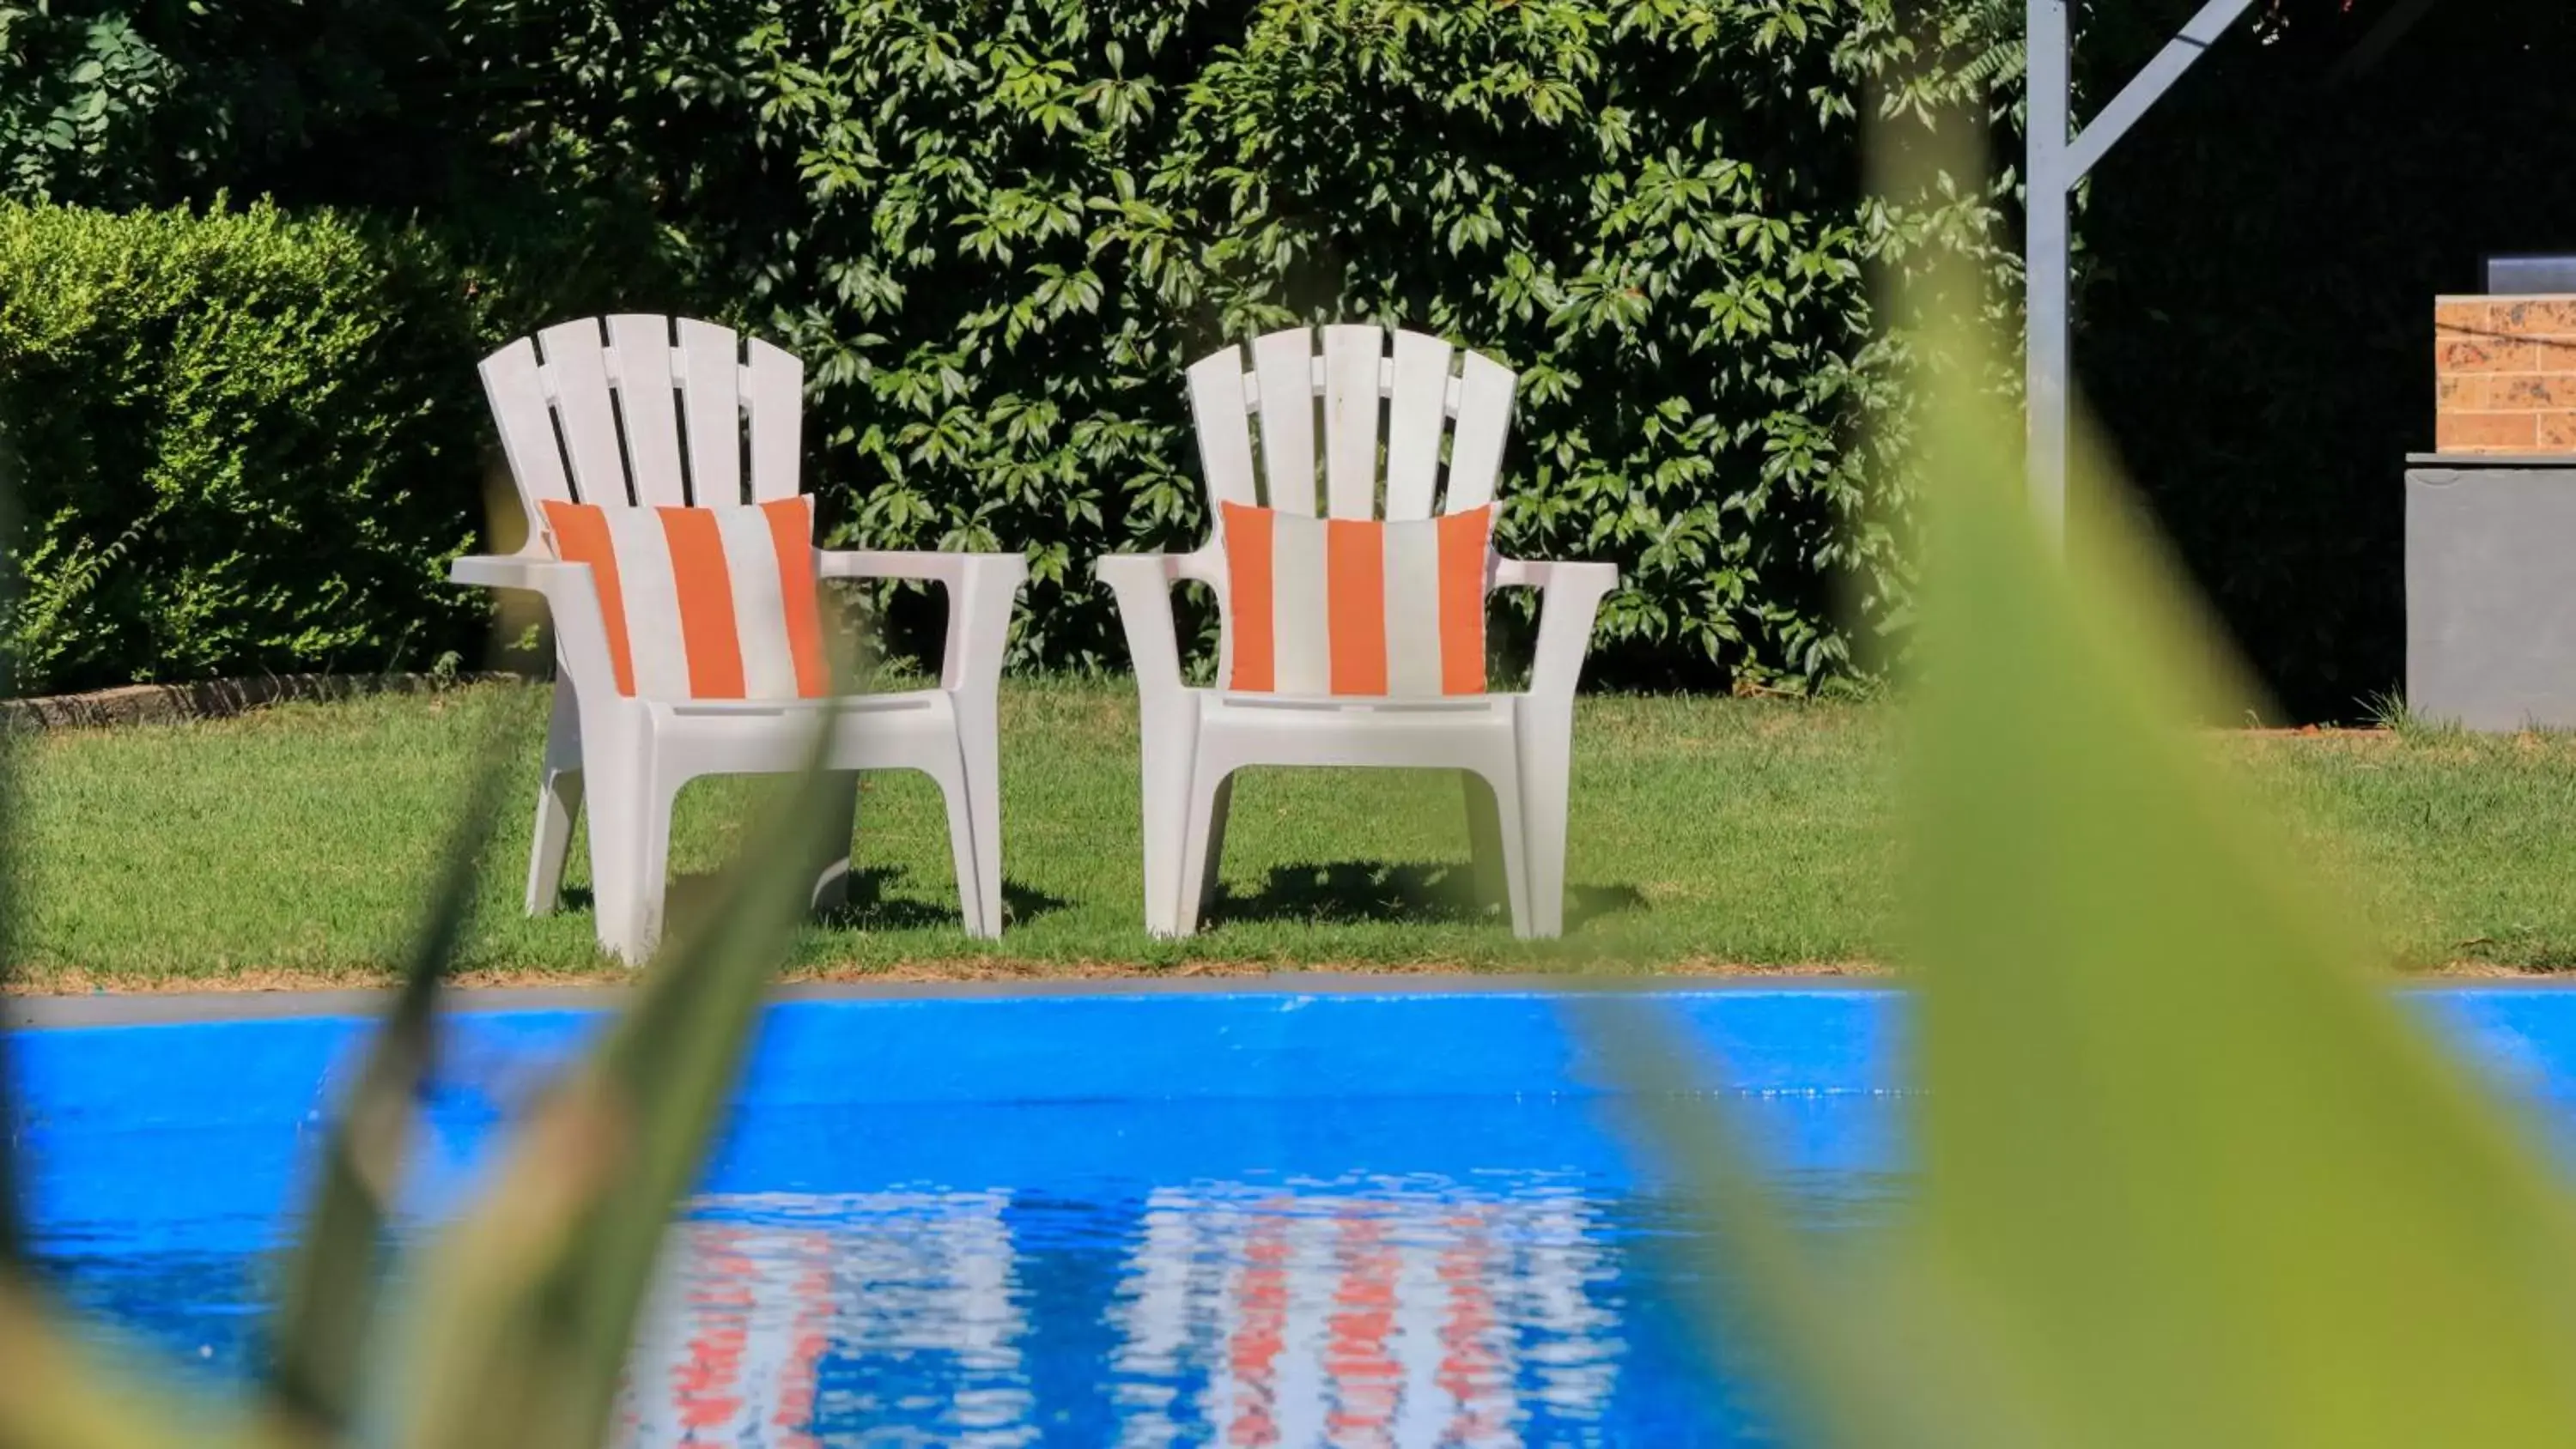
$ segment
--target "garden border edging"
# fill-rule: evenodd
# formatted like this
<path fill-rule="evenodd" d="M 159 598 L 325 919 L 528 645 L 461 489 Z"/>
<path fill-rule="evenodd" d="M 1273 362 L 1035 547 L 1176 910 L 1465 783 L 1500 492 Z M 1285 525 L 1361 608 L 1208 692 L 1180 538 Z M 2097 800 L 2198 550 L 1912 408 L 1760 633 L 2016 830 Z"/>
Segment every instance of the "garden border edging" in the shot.
<path fill-rule="evenodd" d="M 67 695 L 0 700 L 0 733 L 28 733 L 62 729 L 177 723 L 228 718 L 265 706 L 285 702 L 334 700 L 379 693 L 432 693 L 463 684 L 515 680 L 523 676 L 501 671 L 480 671 L 447 675 L 415 674 L 348 675 L 288 674 L 164 684 L 139 684 Z"/>

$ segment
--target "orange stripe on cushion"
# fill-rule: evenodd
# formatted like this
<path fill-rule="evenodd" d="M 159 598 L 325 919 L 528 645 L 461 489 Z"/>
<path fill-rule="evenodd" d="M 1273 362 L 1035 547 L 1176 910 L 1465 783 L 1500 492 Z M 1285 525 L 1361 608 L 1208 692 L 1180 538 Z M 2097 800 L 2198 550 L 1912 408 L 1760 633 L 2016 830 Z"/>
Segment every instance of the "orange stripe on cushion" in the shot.
<path fill-rule="evenodd" d="M 1328 599 L 1330 691 L 1337 695 L 1385 695 L 1388 685 L 1383 525 L 1375 521 L 1329 520 L 1326 524 L 1326 583 Z"/>
<path fill-rule="evenodd" d="M 589 565 L 611 657 L 614 678 L 620 695 L 632 697 L 636 691 L 624 599 L 617 568 L 614 545 L 602 507 L 547 499 L 543 506 L 559 560 Z"/>
<path fill-rule="evenodd" d="M 1443 694 L 1480 694 L 1486 691 L 1485 595 L 1494 508 L 1490 504 L 1439 518 L 1439 596 L 1442 684 Z"/>
<path fill-rule="evenodd" d="M 1222 522 L 1228 579 L 1229 639 L 1232 657 L 1229 687 L 1240 691 L 1269 691 L 1275 688 L 1273 517 L 1269 510 L 1230 503 L 1222 504 Z"/>
<path fill-rule="evenodd" d="M 685 507 L 657 508 L 668 548 L 692 699 L 741 699 L 747 694 L 734 604 L 732 583 L 717 522 L 708 511 Z"/>
<path fill-rule="evenodd" d="M 820 698 L 829 692 L 830 678 L 822 642 L 812 551 L 812 507 L 810 498 L 801 494 L 793 499 L 775 500 L 759 505 L 770 529 L 777 556 L 788 639 L 800 697 Z"/>

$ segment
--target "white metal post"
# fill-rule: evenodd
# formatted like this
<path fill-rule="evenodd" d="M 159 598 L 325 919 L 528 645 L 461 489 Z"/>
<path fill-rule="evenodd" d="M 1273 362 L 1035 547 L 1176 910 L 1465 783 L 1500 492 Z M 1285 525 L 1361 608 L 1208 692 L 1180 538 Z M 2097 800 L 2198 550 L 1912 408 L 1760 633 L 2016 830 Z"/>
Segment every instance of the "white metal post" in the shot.
<path fill-rule="evenodd" d="M 2033 511 L 2052 538 L 2063 535 L 2070 430 L 2071 356 L 2071 215 L 2073 192 L 2092 168 L 2250 6 L 2252 0 L 2210 0 L 2080 133 L 2074 130 L 2071 97 L 2071 0 L 2026 0 L 2028 115 L 2026 165 L 2026 324 L 2028 485 Z"/>
<path fill-rule="evenodd" d="M 2044 532 L 2052 539 L 2062 537 L 2068 460 L 2071 366 L 2071 179 L 2066 176 L 2066 155 L 2071 138 L 2071 32 L 2068 0 L 2028 0 L 2026 23 L 2028 79 L 2026 193 L 2026 364 L 2028 486 L 2031 506 Z"/>

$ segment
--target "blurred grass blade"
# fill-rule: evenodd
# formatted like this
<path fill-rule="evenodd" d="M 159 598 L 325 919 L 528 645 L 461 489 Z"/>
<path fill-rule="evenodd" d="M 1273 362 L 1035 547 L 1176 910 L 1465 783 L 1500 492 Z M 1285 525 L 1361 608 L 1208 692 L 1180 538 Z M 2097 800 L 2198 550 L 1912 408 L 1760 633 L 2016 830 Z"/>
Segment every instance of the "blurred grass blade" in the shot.
<path fill-rule="evenodd" d="M 46 1300 L 26 1276 L 15 1144 L 19 1137 L 15 1077 L 4 1023 L 0 1023 L 0 1449 L 263 1449 L 302 1449 L 309 1441 L 292 1433 L 263 1438 L 243 1421 L 186 1409 L 160 1398 L 155 1389 L 96 1367 L 49 1314 Z M 0 728 L 0 983 L 5 985 L 21 904 L 16 786 L 20 743 Z M 14 545 L 15 476 L 11 423 L 0 415 L 0 556 Z M 15 697 L 10 657 L 0 648 L 0 698 Z"/>
<path fill-rule="evenodd" d="M 2296 846 L 2233 794 L 2191 723 L 2226 709 L 2224 652 L 2087 458 L 2063 564 L 2038 533 L 2023 497 L 2017 417 L 1975 384 L 2003 363 L 1991 338 L 1958 309 L 1935 318 L 1921 675 L 1910 785 L 1924 1086 L 1915 1283 L 1939 1317 L 1988 1338 L 2048 1443 L 2092 1446 L 2576 1444 L 2576 1217 L 2532 1145 L 2367 969 L 2373 954 L 2300 876 Z M 1973 297 L 1969 278 L 1950 277 L 1944 295 Z"/>
<path fill-rule="evenodd" d="M 507 710 L 487 700 L 467 806 L 452 829 L 426 916 L 409 950 L 393 1007 L 378 1027 L 325 1147 L 299 1247 L 286 1266 L 272 1326 L 264 1389 L 278 1411 L 323 1433 L 337 1434 L 349 1428 L 360 1399 L 367 1352 L 381 1299 L 385 1226 L 411 1147 L 420 1092 L 434 1065 L 439 986 L 471 919 L 482 851 L 490 840 L 509 770 L 502 752 L 511 744 Z"/>
<path fill-rule="evenodd" d="M 542 1104 L 511 1149 L 494 1189 L 439 1245 L 424 1313 L 403 1443 L 413 1449 L 539 1449 L 600 1443 L 671 1217 L 699 1170 L 746 1052 L 765 987 L 789 946 L 807 908 L 813 861 L 835 812 L 827 804 L 820 737 L 806 771 L 781 790 L 699 922 L 679 932 L 643 973 L 634 999 L 592 1052 Z"/>
<path fill-rule="evenodd" d="M 212 1418 L 158 1398 L 157 1391 L 100 1369 L 68 1339 L 39 1294 L 12 1271 L 0 1270 L 0 1449 L 183 1449 L 187 1446 L 291 1449 L 306 1442 L 296 1438 L 259 1439 L 248 1425 L 219 1414 Z"/>
<path fill-rule="evenodd" d="M 1896 1290 L 1883 1257 L 1861 1243 L 1841 1243 L 1856 1261 L 1830 1265 L 1758 1176 L 1756 1161 L 1725 1098 L 1711 1095 L 1721 1077 L 1695 1062 L 1699 1054 L 1687 1036 L 1656 1006 L 1612 991 L 1573 994 L 1566 1007 L 1592 1068 L 1614 1092 L 1613 1106 L 1625 1134 L 1673 1179 L 1692 1229 L 1662 1245 L 1685 1258 L 1686 1280 L 1698 1287 L 1688 1300 L 1716 1382 L 1770 1382 L 1783 1389 L 1793 1442 L 1893 1446 L 1963 1442 L 1974 1425 L 1990 1449 L 2037 1441 L 1998 1432 L 2001 1417 L 1975 1410 L 1966 1348 L 1911 1315 L 1920 1298 Z"/>
<path fill-rule="evenodd" d="M 23 909 L 22 872 L 18 849 L 20 815 L 17 772 L 22 745 L 6 727 L 0 727 L 0 989 L 6 989 L 13 967 L 18 918 Z M 0 1208 L 0 1270 L 23 1260 L 26 1243 L 19 1166 L 15 1149 L 18 1133 L 14 1055 L 5 1019 L 0 1017 L 0 1135 Z M 16 558 L 17 426 L 6 411 L 0 411 L 0 560 Z M 14 657 L 8 648 L 0 645 L 0 699 L 15 698 Z M 13 568 L 0 567 L 0 618 L 14 617 Z"/>

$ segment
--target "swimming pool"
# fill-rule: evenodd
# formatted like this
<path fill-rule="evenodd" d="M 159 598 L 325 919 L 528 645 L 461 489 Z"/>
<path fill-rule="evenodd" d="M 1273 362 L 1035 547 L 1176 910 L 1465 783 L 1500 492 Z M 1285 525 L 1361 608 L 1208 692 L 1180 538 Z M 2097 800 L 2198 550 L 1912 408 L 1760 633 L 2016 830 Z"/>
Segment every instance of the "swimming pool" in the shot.
<path fill-rule="evenodd" d="M 1718 1445 L 1770 1441 L 1758 1386 L 1709 1376 L 1680 1311 L 1693 1285 L 1663 1244 L 1687 1228 L 1649 1166 L 1632 1159 L 1554 996 L 1520 987 L 1396 991 L 1347 987 L 788 999 L 771 1008 L 733 1122 L 684 1224 L 631 1376 L 625 1437 L 640 1445 L 958 1444 L 963 1445 Z M 39 1028 L 16 1037 L 20 1121 L 38 1249 L 62 1293 L 106 1327 L 229 1378 L 249 1369 L 267 1256 L 284 1238 L 302 1164 L 366 1020 L 326 1013 L 252 1020 Z M 1805 1220 L 1864 1225 L 1902 1191 L 1904 998 L 1884 990 L 1719 988 L 1652 993 L 1718 1060 L 1759 1159 Z M 452 1017 L 412 1223 L 433 1220 L 465 1186 L 510 1104 L 596 1028 L 595 1010 L 505 1004 Z M 2409 993 L 2510 1090 L 2576 1114 L 2576 994 L 2487 987 Z"/>

